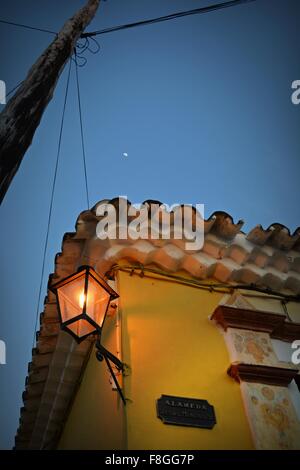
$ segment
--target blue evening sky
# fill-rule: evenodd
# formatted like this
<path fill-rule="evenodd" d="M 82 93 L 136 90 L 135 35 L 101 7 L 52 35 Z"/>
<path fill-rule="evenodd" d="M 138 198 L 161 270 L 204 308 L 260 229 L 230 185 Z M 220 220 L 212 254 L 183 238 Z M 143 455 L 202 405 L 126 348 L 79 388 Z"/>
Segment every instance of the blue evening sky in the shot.
<path fill-rule="evenodd" d="M 80 72 L 89 186 L 91 205 L 102 199 L 125 194 L 135 204 L 149 198 L 169 203 L 204 203 L 206 218 L 215 210 L 226 210 L 236 221 L 244 219 L 246 232 L 260 222 L 265 228 L 275 221 L 284 224 L 293 231 L 299 226 L 300 166 L 300 142 L 299 138 L 300 106 L 293 105 L 290 98 L 292 81 L 300 78 L 300 47 L 299 36 L 300 2 L 296 0 L 258 0 L 252 3 L 202 15 L 191 16 L 164 23 L 98 36 L 101 50 L 97 55 L 87 54 L 88 63 Z M 7 365 L 0 365 L 0 448 L 11 448 L 17 427 L 27 367 L 30 360 L 43 249 L 66 77 L 64 72 L 30 147 L 0 209 L 1 225 L 0 237 L 1 255 L 1 304 L 0 337 L 7 345 Z M 42 300 L 45 295 L 48 275 L 53 269 L 55 254 L 60 251 L 63 234 L 73 230 L 77 216 L 86 207 L 75 81 L 72 75 L 47 257 Z M 51 35 L 0 24 L 1 47 L 0 79 L 5 81 L 9 90 L 24 78 L 30 66 L 52 39 Z M 89 30 L 145 19 L 211 4 L 211 0 L 109 0 L 102 4 Z M 33 1 L 12 0 L 1 3 L 0 18 L 57 31 L 65 20 L 83 4 L 85 0 L 57 0 Z"/>

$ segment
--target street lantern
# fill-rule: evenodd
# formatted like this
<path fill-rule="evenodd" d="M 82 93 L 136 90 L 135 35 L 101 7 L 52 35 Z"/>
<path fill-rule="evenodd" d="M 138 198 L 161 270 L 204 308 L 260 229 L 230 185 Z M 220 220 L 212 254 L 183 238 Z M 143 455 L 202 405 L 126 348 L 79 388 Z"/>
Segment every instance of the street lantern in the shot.
<path fill-rule="evenodd" d="M 125 405 L 125 399 L 122 392 L 109 361 L 113 362 L 119 371 L 124 371 L 124 365 L 120 360 L 101 345 L 101 334 L 110 302 L 120 296 L 89 266 L 81 266 L 77 272 L 52 285 L 49 289 L 56 295 L 61 325 L 61 328 L 71 334 L 74 339 L 79 343 L 92 334 L 98 334 L 96 345 L 97 350 L 96 356 L 101 362 L 104 358 L 123 401 Z"/>
<path fill-rule="evenodd" d="M 57 299 L 62 329 L 67 331 L 79 342 L 83 341 L 86 337 L 96 332 L 101 333 L 110 301 L 120 296 L 89 266 L 81 266 L 76 273 L 69 276 L 53 285 L 51 289 L 56 295 Z"/>

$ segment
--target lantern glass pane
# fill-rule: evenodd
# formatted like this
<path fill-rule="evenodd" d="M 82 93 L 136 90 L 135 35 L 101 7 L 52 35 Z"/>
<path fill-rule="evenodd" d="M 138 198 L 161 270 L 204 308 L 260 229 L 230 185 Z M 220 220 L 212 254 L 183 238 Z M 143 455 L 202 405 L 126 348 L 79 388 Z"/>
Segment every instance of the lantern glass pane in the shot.
<path fill-rule="evenodd" d="M 89 274 L 88 283 L 88 288 L 86 308 L 86 314 L 101 328 L 104 320 L 106 311 L 110 300 L 110 294 Z"/>
<path fill-rule="evenodd" d="M 62 320 L 62 324 L 63 323 L 71 319 L 76 317 L 82 313 L 84 305 L 84 295 L 85 275 L 83 272 L 80 276 L 68 283 L 58 288 L 57 292 Z"/>
<path fill-rule="evenodd" d="M 72 323 L 67 325 L 66 328 L 67 328 L 73 332 L 78 338 L 82 338 L 82 337 L 92 333 L 94 331 L 96 331 L 95 327 L 88 322 L 88 321 L 84 319 L 80 319 L 80 320 L 75 321 Z"/>

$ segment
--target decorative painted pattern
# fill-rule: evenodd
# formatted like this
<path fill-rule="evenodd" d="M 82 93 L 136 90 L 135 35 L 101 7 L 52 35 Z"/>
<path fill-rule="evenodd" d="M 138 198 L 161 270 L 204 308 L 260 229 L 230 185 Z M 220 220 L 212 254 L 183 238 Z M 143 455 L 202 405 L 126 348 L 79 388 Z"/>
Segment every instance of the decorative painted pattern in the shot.
<path fill-rule="evenodd" d="M 289 450 L 300 449 L 300 424 L 298 420 L 287 388 L 267 385 L 242 382 L 241 389 L 256 449 Z"/>
<path fill-rule="evenodd" d="M 293 368 L 293 364 L 279 361 L 274 351 L 270 337 L 268 333 L 257 332 L 235 328 L 228 328 L 226 336 L 226 340 L 230 354 L 232 362 L 236 362 L 236 361 L 248 364 L 268 365 L 268 366 Z"/>

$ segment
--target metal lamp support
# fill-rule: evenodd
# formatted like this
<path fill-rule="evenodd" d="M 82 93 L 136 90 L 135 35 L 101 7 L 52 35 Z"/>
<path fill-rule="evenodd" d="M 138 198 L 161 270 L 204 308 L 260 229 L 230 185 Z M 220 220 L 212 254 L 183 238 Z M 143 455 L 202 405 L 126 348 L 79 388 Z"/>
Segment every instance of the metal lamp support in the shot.
<path fill-rule="evenodd" d="M 96 353 L 96 358 L 101 362 L 102 362 L 104 358 L 107 365 L 111 375 L 115 383 L 118 392 L 124 404 L 125 405 L 126 405 L 126 401 L 121 388 L 111 365 L 110 361 L 115 365 L 119 372 L 123 372 L 125 368 L 125 365 L 115 356 L 100 344 L 100 338 L 98 338 L 95 345 L 97 350 Z"/>

